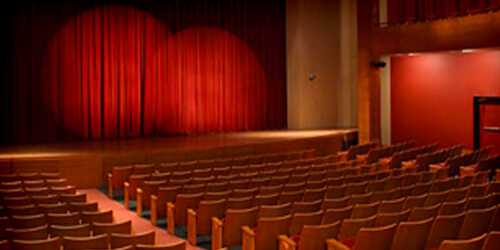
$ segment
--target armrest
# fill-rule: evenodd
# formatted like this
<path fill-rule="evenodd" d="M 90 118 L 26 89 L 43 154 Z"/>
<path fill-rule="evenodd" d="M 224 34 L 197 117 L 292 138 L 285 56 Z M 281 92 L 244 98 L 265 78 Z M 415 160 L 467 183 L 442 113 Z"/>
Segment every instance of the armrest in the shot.
<path fill-rule="evenodd" d="M 152 195 L 150 196 L 151 202 L 151 207 L 150 220 L 152 224 L 156 226 L 157 224 L 157 197 L 156 195 Z"/>
<path fill-rule="evenodd" d="M 129 193 L 130 185 L 129 183 L 125 181 L 124 184 L 124 206 L 127 208 L 129 208 Z"/>
<path fill-rule="evenodd" d="M 222 237 L 223 223 L 216 217 L 212 217 L 212 249 L 221 249 L 222 247 L 223 242 L 222 241 Z"/>
<path fill-rule="evenodd" d="M 338 241 L 334 239 L 328 239 L 327 242 L 328 250 L 350 250 L 350 248 L 349 248 L 343 244 Z"/>
<path fill-rule="evenodd" d="M 108 173 L 108 194 L 109 198 L 113 199 L 113 177 L 112 173 Z"/>
<path fill-rule="evenodd" d="M 187 240 L 191 245 L 196 246 L 196 234 L 197 236 L 196 229 L 196 219 L 197 215 L 195 211 L 192 209 L 188 209 L 187 212 Z"/>
<path fill-rule="evenodd" d="M 255 250 L 255 235 L 254 231 L 247 226 L 243 226 L 242 229 L 242 250 Z"/>
<path fill-rule="evenodd" d="M 296 244 L 292 239 L 285 235 L 280 235 L 278 236 L 279 244 L 279 250 L 295 250 L 297 246 L 296 245 Z"/>
<path fill-rule="evenodd" d="M 137 216 L 141 217 L 142 215 L 142 204 L 143 192 L 141 188 L 136 188 L 136 210 Z"/>
<path fill-rule="evenodd" d="M 174 212 L 175 206 L 173 203 L 169 202 L 168 202 L 166 206 L 167 206 L 167 232 L 171 234 L 171 235 L 175 235 L 175 223 Z"/>

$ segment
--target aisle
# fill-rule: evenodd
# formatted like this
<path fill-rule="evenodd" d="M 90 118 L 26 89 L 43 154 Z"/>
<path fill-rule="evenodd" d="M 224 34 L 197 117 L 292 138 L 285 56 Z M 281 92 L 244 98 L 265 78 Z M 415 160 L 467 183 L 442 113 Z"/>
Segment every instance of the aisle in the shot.
<path fill-rule="evenodd" d="M 129 219 L 133 221 L 132 222 L 133 232 L 142 232 L 151 230 L 155 230 L 156 236 L 156 244 L 168 244 L 180 241 L 181 239 L 170 235 L 164 230 L 160 228 L 154 226 L 148 221 L 138 216 L 133 212 L 127 209 L 121 204 L 115 201 L 110 199 L 103 193 L 96 189 L 82 189 L 77 191 L 79 192 L 87 194 L 87 199 L 89 202 L 96 201 L 99 203 L 99 209 L 102 210 L 110 209 L 113 210 L 113 214 L 116 222 L 121 222 Z M 187 244 L 187 249 L 202 249 Z"/>

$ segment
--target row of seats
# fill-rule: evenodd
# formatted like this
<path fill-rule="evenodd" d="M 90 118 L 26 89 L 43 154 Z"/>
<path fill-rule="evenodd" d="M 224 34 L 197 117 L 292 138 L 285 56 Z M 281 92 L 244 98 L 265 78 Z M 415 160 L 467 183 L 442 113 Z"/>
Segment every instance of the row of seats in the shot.
<path fill-rule="evenodd" d="M 108 175 L 108 187 L 112 190 L 119 190 L 123 189 L 123 182 L 128 180 L 131 175 L 152 174 L 153 172 L 164 173 L 202 170 L 218 168 L 230 166 L 255 165 L 271 162 L 290 160 L 310 159 L 315 150 L 303 150 L 301 151 L 296 151 L 280 153 L 274 153 L 263 155 L 253 155 L 237 157 L 221 158 L 204 160 L 183 162 L 161 163 L 159 165 L 151 164 L 147 164 L 127 166 L 115 166 Z M 318 161 L 325 161 L 330 159 L 318 159 Z"/>
<path fill-rule="evenodd" d="M 48 249 L 113 249 L 117 248 L 130 249 L 158 249 L 177 250 L 186 249 L 186 242 L 181 242 L 169 245 L 155 245 L 155 235 L 154 231 L 136 234 L 132 233 L 132 224 L 130 220 L 118 223 L 114 222 L 113 212 L 109 210 L 99 210 L 97 202 L 87 202 L 86 193 L 77 193 L 75 188 L 67 185 L 66 180 L 62 181 L 56 174 L 51 174 L 51 178 L 41 179 L 37 177 L 48 175 L 36 173 L 33 174 L 20 174 L 8 175 L 5 179 L 0 178 L 0 184 L 2 188 L 0 194 L 0 249 Z M 65 192 L 35 194 L 28 192 L 30 187 L 25 186 L 34 183 L 40 185 L 50 183 L 51 179 L 58 183 L 65 183 L 68 188 Z M 30 179 L 22 179 L 28 175 Z"/>
<path fill-rule="evenodd" d="M 66 236 L 62 237 L 58 236 L 54 237 L 35 240 L 24 240 L 0 241 L 0 249 L 3 250 L 62 250 L 82 250 L 87 249 L 100 250 L 98 249 L 105 250 L 111 249 L 118 250 L 132 249 L 139 250 L 185 250 L 187 246 L 185 242 L 159 246 L 155 245 L 155 235 L 154 231 L 148 231 L 148 232 L 133 234 L 107 233 L 94 236 Z M 38 234 L 39 232 L 34 230 L 40 230 L 35 228 L 31 234 Z M 82 226 L 81 232 L 85 232 L 85 226 Z M 83 235 L 85 233 L 79 233 Z"/>
<path fill-rule="evenodd" d="M 446 240 L 465 239 L 469 239 L 480 236 L 492 231 L 496 231 L 500 230 L 498 222 L 500 214 L 500 210 L 499 206 L 494 206 L 482 209 L 474 209 L 452 215 L 439 215 L 415 221 L 403 221 L 386 226 L 376 227 L 376 218 L 372 217 L 363 219 L 348 219 L 343 221 L 340 227 L 338 238 L 328 240 L 329 249 L 416 249 L 437 249 Z"/>
<path fill-rule="evenodd" d="M 403 143 L 392 145 L 380 147 L 375 147 L 370 149 L 367 154 L 357 155 L 355 161 L 359 164 L 369 164 L 378 163 L 380 159 L 391 157 L 392 157 L 394 153 L 396 153 L 413 148 L 417 145 L 415 141 L 409 141 Z"/>
<path fill-rule="evenodd" d="M 394 149 L 397 147 L 391 147 L 390 149 L 386 149 L 385 150 L 380 152 L 384 152 L 384 154 L 378 154 L 380 155 L 377 160 L 381 162 L 383 159 L 387 160 L 387 159 L 391 158 L 390 160 L 394 160 L 389 156 L 393 155 L 396 152 L 401 152 L 401 150 L 407 149 L 404 152 L 409 151 L 417 152 L 418 153 L 413 153 L 417 155 L 417 156 L 422 153 L 433 152 L 435 149 L 437 145 L 431 145 L 424 147 L 413 149 L 412 148 L 411 143 L 408 143 L 406 148 L 402 145 L 398 145 L 398 150 Z M 221 171 L 219 170 L 226 171 L 234 171 L 233 173 L 237 173 L 239 177 L 242 173 L 244 176 L 250 172 L 255 173 L 251 171 L 247 171 L 253 166 L 233 166 L 235 167 L 230 166 L 232 167 L 227 167 L 227 170 L 225 169 L 216 168 L 217 171 Z M 147 183 L 151 181 L 144 181 L 139 185 L 133 187 L 135 187 L 139 186 L 139 189 L 135 189 L 140 192 L 138 192 L 141 199 L 138 199 L 138 203 L 147 203 L 148 198 L 150 194 L 152 193 L 147 191 L 143 192 L 142 188 L 147 189 L 148 185 L 144 185 L 144 183 Z M 232 180 L 233 182 L 233 190 L 239 190 L 235 187 L 240 187 L 244 189 L 251 189 L 247 187 L 249 187 L 249 183 L 250 183 L 252 179 L 247 178 L 247 180 L 240 181 L 242 180 L 240 179 L 234 179 L 227 181 L 227 186 Z M 191 189 L 195 190 L 198 188 L 197 190 L 200 191 L 200 189 L 205 188 L 208 186 L 206 185 L 199 185 L 199 187 L 198 187 L 189 186 L 192 184 L 186 184 L 188 188 L 184 188 L 185 185 L 178 185 L 177 188 L 184 189 L 188 194 L 185 195 L 191 195 L 189 194 L 199 197 L 201 196 L 194 191 L 191 193 Z M 208 171 L 205 169 L 206 170 L 197 169 L 194 171 L 190 171 L 192 175 L 193 174 L 195 173 L 199 175 L 198 179 L 199 178 L 207 178 L 211 177 L 211 173 L 212 174 L 214 170 L 213 168 Z M 361 167 L 357 166 L 352 168 L 347 168 L 349 172 L 352 169 L 357 169 L 355 170 L 359 173 L 356 174 L 359 174 Z M 329 164 L 325 164 L 326 169 L 330 170 L 334 170 L 332 169 L 328 169 L 329 168 L 335 164 Z M 168 176 L 170 182 L 171 178 L 173 172 L 172 171 L 167 173 L 169 173 L 170 174 L 164 176 Z M 310 169 L 314 166 L 305 166 L 303 165 L 298 168 L 308 168 Z M 174 199 L 175 203 L 172 203 L 172 209 L 175 209 L 175 206 L 177 202 L 175 198 Z M 414 157 L 410 156 L 405 156 L 405 160 L 410 160 Z M 319 183 L 318 185 L 322 185 L 321 182 L 323 181 L 326 183 L 325 179 L 321 180 L 319 180 L 318 179 Z M 467 180 L 463 180 L 463 182 L 470 183 L 471 183 L 471 179 Z M 307 179 L 306 178 L 304 184 L 311 183 L 311 182 Z M 278 176 L 273 176 L 269 178 L 271 179 L 275 178 L 274 179 L 276 180 Z M 209 180 L 216 181 L 217 177 L 213 178 L 215 179 L 206 179 L 204 180 Z M 271 167 L 276 166 L 272 163 L 270 164 L 266 164 Z M 155 205 L 159 204 L 161 205 L 157 207 L 165 207 L 160 204 L 165 204 L 160 202 Z M 379 167 L 375 167 L 375 171 L 377 171 L 381 169 Z M 456 148 L 460 148 L 456 146 L 455 150 L 448 150 L 449 152 L 453 151 L 457 151 Z M 202 192 L 207 190 L 205 189 L 200 193 L 204 193 L 205 197 L 207 192 Z M 356 164 L 349 164 L 345 164 L 348 166 L 357 165 Z M 221 175 L 221 177 L 224 176 L 224 177 L 228 176 L 230 172 L 228 172 L 227 175 Z M 255 192 L 255 190 L 244 190 L 250 192 Z M 195 214 L 196 210 L 192 209 L 190 210 L 194 212 L 191 214 Z M 219 178 L 218 182 L 220 182 L 224 179 L 220 178 Z M 404 160 L 401 160 L 401 165 L 403 165 Z M 254 202 L 255 197 L 253 197 L 251 202 Z M 368 169 L 368 166 L 364 166 L 364 169 Z M 179 176 L 179 173 L 177 173 L 173 176 Z M 284 174 L 287 172 L 285 171 L 280 172 Z M 379 158 L 382 156 L 386 156 L 385 158 Z M 370 170 L 366 172 L 373 172 L 373 170 Z M 230 191 L 232 196 L 234 191 Z M 280 171 L 276 171 L 278 172 L 274 173 L 276 175 Z M 373 166 L 369 166 L 369 168 L 373 168 Z M 298 167 L 294 167 L 293 170 L 294 170 Z M 178 191 L 178 193 L 183 191 L 176 190 Z M 358 159 L 363 159 L 360 157 L 358 157 Z M 280 163 L 284 166 L 286 164 Z M 174 223 L 168 223 L 168 225 L 169 225 Z M 340 169 L 335 169 L 335 171 L 336 171 Z M 317 183 L 315 183 L 311 185 L 315 185 Z M 150 203 L 154 205 L 154 202 Z M 189 219 L 189 215 L 187 219 L 188 221 Z M 452 156 L 451 152 L 449 155 Z M 288 182 L 284 185 L 289 184 Z M 289 168 L 287 170 L 290 172 Z M 298 177 L 301 178 L 305 178 L 303 177 Z M 130 192 L 134 192 L 132 191 L 130 190 Z M 279 195 L 281 196 L 281 192 Z M 170 217 L 174 217 L 176 216 L 172 216 Z M 447 175 L 445 176 L 448 176 L 448 172 Z M 154 193 L 155 191 L 151 192 Z M 332 173 L 332 171 L 329 172 Z M 449 179 L 448 182 L 450 182 Z M 175 214 L 175 212 L 172 213 Z M 334 158 L 329 158 L 332 159 Z M 304 170 L 299 170 L 302 171 Z M 255 176 L 256 177 L 259 175 Z M 262 177 L 265 178 L 267 177 Z M 166 187 L 169 188 L 171 187 Z M 365 189 L 366 191 L 366 186 Z M 241 197 L 236 197 L 239 198 Z M 231 198 L 226 198 L 229 199 Z"/>
<path fill-rule="evenodd" d="M 371 199 L 372 195 L 383 197 L 388 195 L 382 191 L 393 189 L 401 194 L 420 190 L 429 191 L 433 182 L 428 182 L 420 188 L 415 188 L 413 184 L 418 184 L 420 180 L 427 181 L 427 175 L 421 174 L 410 174 L 399 176 L 389 176 L 383 179 L 375 179 L 375 178 L 390 175 L 390 171 L 384 175 L 361 175 L 351 183 L 346 183 L 342 181 L 329 186 L 327 180 L 315 181 L 315 185 L 320 184 L 312 189 L 308 189 L 306 182 L 282 184 L 271 186 L 265 186 L 242 189 L 222 189 L 217 192 L 205 192 L 207 189 L 200 189 L 198 193 L 193 193 L 185 194 L 179 193 L 180 189 L 162 189 L 171 192 L 164 196 L 170 198 L 170 206 L 180 211 L 175 213 L 180 215 L 174 216 L 176 225 L 185 225 L 186 219 L 182 218 L 189 207 L 183 208 L 186 206 L 192 206 L 197 204 L 203 200 L 228 199 L 228 206 L 231 208 L 239 208 L 256 204 L 267 204 L 271 202 L 276 202 L 280 204 L 288 202 L 307 201 L 312 201 L 325 198 L 339 198 L 344 196 L 357 195 L 355 199 Z M 151 204 L 153 203 L 151 217 L 154 223 L 155 216 L 162 216 L 154 212 L 160 210 L 164 203 L 160 203 L 160 199 L 153 194 Z M 373 178 L 368 181 L 368 177 Z"/>
<path fill-rule="evenodd" d="M 442 168 L 449 168 L 449 172 L 450 176 L 458 175 L 460 170 L 460 166 L 467 166 L 476 165 L 480 161 L 487 157 L 490 153 L 493 147 L 486 147 L 471 153 L 454 156 L 449 158 L 444 162 L 436 164 L 429 164 L 430 171 L 436 171 Z M 488 170 L 492 170 L 488 168 L 481 171 Z"/>
<path fill-rule="evenodd" d="M 422 218 L 426 213 L 417 208 L 425 206 L 434 206 L 436 213 L 440 208 L 441 202 L 445 202 L 442 214 L 452 213 L 453 209 L 460 210 L 456 207 L 463 206 L 462 210 L 466 208 L 469 209 L 486 207 L 491 204 L 498 204 L 500 201 L 500 195 L 496 193 L 482 197 L 471 196 L 467 201 L 462 200 L 460 204 L 448 204 L 446 201 L 452 202 L 459 198 L 467 199 L 467 196 L 461 195 L 450 196 L 451 190 L 446 190 L 447 197 L 440 193 L 430 193 L 421 195 L 409 196 L 407 198 L 399 196 L 394 198 L 388 197 L 387 200 L 375 201 L 367 199 L 349 203 L 349 199 L 344 198 L 333 200 L 326 199 L 322 201 L 322 205 L 316 206 L 316 208 L 320 207 L 325 213 L 323 223 L 332 223 L 347 218 L 360 218 L 370 216 L 379 213 L 389 213 L 396 212 L 405 209 L 407 216 L 412 209 L 412 216 L 416 219 Z M 233 226 L 238 219 L 234 219 L 230 217 L 233 213 L 240 214 L 238 210 L 227 210 L 225 217 L 224 222 L 234 221 L 229 224 L 229 227 Z M 233 232 L 238 228 L 228 229 L 224 228 L 224 239 L 237 239 Z M 223 222 L 214 223 L 222 227 Z M 491 185 L 490 187 L 498 188 L 498 185 Z M 386 220 L 390 220 L 391 216 L 387 216 Z M 479 191 L 476 195 L 481 195 Z M 214 234 L 212 238 L 217 238 Z M 314 211 L 310 209 L 308 212 Z M 466 189 L 461 188 L 461 191 Z M 465 195 L 469 194 L 466 191 Z M 213 220 L 220 221 L 214 218 Z M 460 191 L 458 189 L 453 191 Z M 400 214 L 395 217 L 398 218 Z M 425 212 L 427 209 L 423 209 Z M 245 211 L 241 211 L 243 214 Z"/>
<path fill-rule="evenodd" d="M 367 173 L 377 171 L 376 166 L 368 166 L 369 168 L 348 167 L 337 169 L 344 165 L 334 164 L 324 164 L 313 166 L 301 166 L 283 171 L 274 170 L 259 172 L 253 172 L 254 178 L 248 179 L 250 173 L 246 172 L 242 172 L 237 175 L 231 175 L 235 178 L 227 183 L 217 177 L 209 178 L 199 178 L 201 183 L 189 184 L 194 183 L 195 179 L 188 178 L 183 181 L 174 179 L 151 181 L 146 180 L 147 176 L 140 176 L 140 178 L 135 178 L 131 175 L 130 183 L 126 182 L 125 205 L 128 206 L 128 198 L 134 199 L 138 192 L 141 198 L 137 201 L 137 211 L 142 212 L 142 207 L 146 208 L 150 208 L 149 196 L 154 195 L 154 199 L 160 204 L 175 201 L 176 194 L 192 194 L 204 192 L 211 193 L 228 189 L 242 189 L 258 187 L 283 185 L 289 183 L 295 183 L 306 182 L 305 188 L 314 189 L 318 189 L 327 186 L 340 185 L 344 183 L 357 182 L 365 177 L 359 175 L 364 169 L 368 169 Z M 164 216 L 164 206 L 159 206 L 153 209 L 153 217 L 155 217 L 154 211 L 160 216 Z M 371 179 L 390 175 L 387 173 L 371 174 L 365 179 Z M 237 170 L 244 171 L 249 168 L 245 166 L 239 166 Z M 260 175 L 261 173 L 270 174 L 273 178 Z M 273 167 L 282 167 L 280 163 L 275 163 Z M 325 177 L 332 177 L 325 181 Z M 347 174 L 352 174 L 350 176 L 343 177 Z M 190 175 L 185 175 L 185 179 Z M 228 166 L 227 171 L 231 169 Z"/>

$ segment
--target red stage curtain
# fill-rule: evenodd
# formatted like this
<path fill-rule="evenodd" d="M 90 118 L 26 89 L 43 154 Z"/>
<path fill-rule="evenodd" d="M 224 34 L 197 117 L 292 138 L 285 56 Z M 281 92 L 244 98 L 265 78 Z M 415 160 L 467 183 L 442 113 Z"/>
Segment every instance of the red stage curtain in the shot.
<path fill-rule="evenodd" d="M 388 0 L 388 23 L 402 23 L 428 20 L 444 18 L 456 16 L 461 16 L 488 11 L 500 8 L 500 0 Z"/>
<path fill-rule="evenodd" d="M 255 1 L 251 0 L 229 1 L 178 0 L 174 1 L 140 1 L 124 4 L 109 4 L 104 1 L 93 5 L 79 1 L 64 1 L 23 3 L 14 8 L 11 23 L 12 33 L 11 58 L 12 62 L 11 79 L 5 83 L 11 94 L 3 107 L 11 111 L 0 114 L 9 123 L 3 131 L 11 131 L 9 142 L 3 144 L 48 141 L 63 141 L 137 137 L 143 136 L 276 129 L 286 127 L 285 50 L 284 2 Z"/>

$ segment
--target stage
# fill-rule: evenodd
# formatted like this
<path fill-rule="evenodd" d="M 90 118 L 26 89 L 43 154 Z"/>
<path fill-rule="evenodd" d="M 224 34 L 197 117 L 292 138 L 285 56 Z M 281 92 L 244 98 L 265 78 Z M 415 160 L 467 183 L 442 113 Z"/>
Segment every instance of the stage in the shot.
<path fill-rule="evenodd" d="M 346 141 L 357 140 L 357 129 L 332 129 L 330 130 L 294 130 L 272 131 L 240 132 L 217 134 L 179 136 L 133 139 L 111 140 L 80 142 L 28 145 L 0 148 L 0 173 L 24 172 L 33 171 L 57 171 L 67 178 L 69 182 L 80 188 L 94 188 L 103 186 L 105 182 L 105 176 L 113 166 L 132 164 L 156 163 L 240 156 L 245 155 L 288 151 L 314 148 L 316 153 L 320 155 L 340 151 Z"/>

